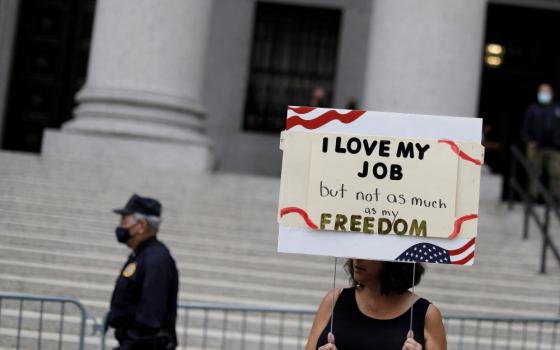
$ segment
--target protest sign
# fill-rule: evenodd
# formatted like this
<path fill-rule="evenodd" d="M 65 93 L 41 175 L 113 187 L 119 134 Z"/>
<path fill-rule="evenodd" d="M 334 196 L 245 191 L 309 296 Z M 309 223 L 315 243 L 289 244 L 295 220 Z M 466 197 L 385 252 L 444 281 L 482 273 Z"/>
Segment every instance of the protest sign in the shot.
<path fill-rule="evenodd" d="M 278 251 L 385 260 L 422 261 L 438 263 L 473 264 L 477 224 L 480 168 L 483 157 L 483 149 L 480 143 L 481 119 L 397 114 L 393 113 L 339 110 L 305 107 L 289 107 L 287 129 L 281 135 L 283 159 L 278 221 L 280 226 Z"/>

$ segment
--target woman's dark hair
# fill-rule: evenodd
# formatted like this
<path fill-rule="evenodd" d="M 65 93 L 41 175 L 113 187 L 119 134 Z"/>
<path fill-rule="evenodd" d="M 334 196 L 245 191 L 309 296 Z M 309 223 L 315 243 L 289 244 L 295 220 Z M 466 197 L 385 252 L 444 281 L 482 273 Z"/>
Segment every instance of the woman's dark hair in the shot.
<path fill-rule="evenodd" d="M 412 275 L 413 271 L 413 263 L 395 262 L 383 262 L 380 285 L 380 291 L 382 295 L 398 294 L 402 294 L 412 287 L 413 279 Z M 352 259 L 348 259 L 345 264 L 344 267 L 349 276 L 349 280 L 353 287 L 357 286 L 358 282 L 354 278 L 354 271 Z M 425 271 L 424 265 L 420 263 L 416 263 L 414 282 L 415 286 L 419 284 Z"/>

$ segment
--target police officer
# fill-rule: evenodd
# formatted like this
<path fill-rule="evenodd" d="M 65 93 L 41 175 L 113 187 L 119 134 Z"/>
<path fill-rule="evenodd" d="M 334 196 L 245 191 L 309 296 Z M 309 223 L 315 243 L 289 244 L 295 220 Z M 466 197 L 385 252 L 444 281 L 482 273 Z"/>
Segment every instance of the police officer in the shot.
<path fill-rule="evenodd" d="M 107 317 L 107 326 L 115 327 L 115 336 L 119 343 L 118 350 L 144 350 L 175 349 L 177 342 L 175 328 L 177 309 L 178 279 L 178 273 L 175 262 L 166 246 L 156 238 L 161 220 L 161 205 L 159 201 L 134 194 L 124 208 L 113 211 L 121 216 L 120 225 L 115 229 L 116 237 L 119 242 L 127 245 L 132 251 L 122 269 L 116 283 L 111 300 L 110 312 Z"/>

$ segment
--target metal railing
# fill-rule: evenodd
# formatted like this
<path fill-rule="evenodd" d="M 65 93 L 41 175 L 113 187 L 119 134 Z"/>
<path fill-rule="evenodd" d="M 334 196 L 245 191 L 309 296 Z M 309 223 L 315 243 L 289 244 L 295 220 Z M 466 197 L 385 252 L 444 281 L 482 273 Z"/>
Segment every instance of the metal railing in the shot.
<path fill-rule="evenodd" d="M 560 265 L 560 253 L 551 236 L 551 215 L 554 215 L 560 223 L 560 210 L 554 200 L 530 165 L 528 161 L 518 147 L 512 145 L 511 149 L 512 157 L 510 173 L 508 200 L 510 209 L 512 209 L 515 194 L 523 201 L 524 205 L 523 239 L 528 239 L 531 219 L 535 223 L 542 237 L 542 244 L 540 260 L 540 273 L 546 273 L 547 252 L 550 250 Z M 518 168 L 519 166 L 529 182 L 527 186 L 523 187 L 516 177 Z M 539 214 L 539 212 L 536 208 L 535 203 L 539 196 L 543 199 L 543 213 Z"/>
<path fill-rule="evenodd" d="M 240 305 L 199 303 L 192 302 L 178 304 L 177 322 L 176 329 L 180 349 L 303 349 L 306 341 L 315 312 L 314 310 L 308 310 Z M 107 341 L 105 334 L 101 334 L 101 350 L 105 350 Z M 97 327 L 101 330 L 105 328 L 106 315 L 103 322 Z M 112 344 L 116 343 L 111 338 Z"/>
<path fill-rule="evenodd" d="M 83 350 L 86 333 L 86 329 L 88 318 L 93 322 L 92 336 L 96 328 L 96 320 L 90 317 L 84 305 L 77 299 L 65 297 L 58 297 L 17 293 L 0 292 L 0 348 L 18 349 L 22 348 L 29 349 L 62 349 L 65 342 L 71 342 L 74 349 Z"/>
<path fill-rule="evenodd" d="M 497 317 L 493 316 L 487 317 L 450 315 L 443 317 L 447 335 L 448 349 L 468 350 L 497 349 L 555 349 L 560 348 L 560 317 L 539 318 L 523 317 Z"/>
<path fill-rule="evenodd" d="M 179 307 L 177 325 L 179 349 L 220 349 L 259 350 L 304 349 L 315 312 L 315 310 L 308 310 L 217 304 L 191 303 L 181 303 Z M 483 317 L 448 315 L 444 319 L 448 340 L 448 348 L 464 350 L 471 349 L 551 349 L 560 348 L 560 318 L 498 317 Z M 102 334 L 101 349 L 105 350 L 105 336 Z"/>
<path fill-rule="evenodd" d="M 179 349 L 224 349 L 259 350 L 304 349 L 315 311 L 311 310 L 220 304 L 194 303 L 181 303 L 178 308 L 177 331 L 180 345 Z M 84 349 L 89 314 L 81 302 L 72 298 L 56 297 L 0 292 L 0 348 L 19 349 Z M 521 317 L 484 317 L 449 315 L 444 318 L 449 349 L 560 349 L 560 317 L 541 318 Z M 98 323 L 93 319 L 93 330 L 99 335 L 99 349 L 106 350 L 108 341 L 111 346 L 116 344 L 114 339 L 107 339 L 104 331 L 105 321 Z"/>

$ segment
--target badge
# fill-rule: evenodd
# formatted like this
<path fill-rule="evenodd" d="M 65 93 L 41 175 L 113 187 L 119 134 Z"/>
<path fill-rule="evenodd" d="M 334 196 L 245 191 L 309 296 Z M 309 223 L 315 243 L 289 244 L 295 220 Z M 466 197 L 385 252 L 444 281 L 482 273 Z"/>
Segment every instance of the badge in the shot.
<path fill-rule="evenodd" d="M 127 278 L 132 276 L 135 272 L 137 267 L 136 263 L 132 262 L 125 267 L 122 273 L 123 276 Z"/>

